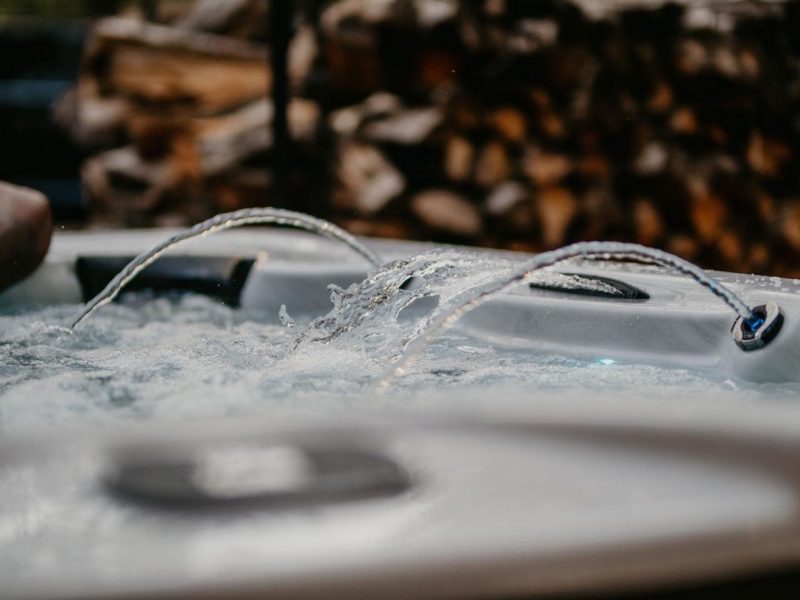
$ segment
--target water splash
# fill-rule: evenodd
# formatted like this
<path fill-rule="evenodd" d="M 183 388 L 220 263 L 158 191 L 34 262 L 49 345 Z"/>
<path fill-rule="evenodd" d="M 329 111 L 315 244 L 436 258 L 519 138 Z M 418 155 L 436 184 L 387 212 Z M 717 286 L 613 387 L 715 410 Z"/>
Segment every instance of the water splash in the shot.
<path fill-rule="evenodd" d="M 298 337 L 294 347 L 295 351 L 317 344 L 337 344 L 342 348 L 359 347 L 368 357 L 380 360 L 396 360 L 408 342 L 420 334 L 428 325 L 429 313 L 436 303 L 446 303 L 457 297 L 465 287 L 469 288 L 488 283 L 510 272 L 514 263 L 505 259 L 459 250 L 438 250 L 395 261 L 386 265 L 362 281 L 344 289 L 334 285 L 329 286 L 333 308 L 329 313 L 312 321 Z"/>
<path fill-rule="evenodd" d="M 130 281 L 167 251 L 176 245 L 191 239 L 234 227 L 257 224 L 275 224 L 304 229 L 342 242 L 366 259 L 375 267 L 380 267 L 381 261 L 377 255 L 363 245 L 353 236 L 330 222 L 297 212 L 273 208 L 249 208 L 233 212 L 217 215 L 169 238 L 150 250 L 139 255 L 121 270 L 98 295 L 89 302 L 71 325 L 72 330 L 96 310 L 113 300 Z"/>
<path fill-rule="evenodd" d="M 759 317 L 737 295 L 692 263 L 666 252 L 636 244 L 612 242 L 579 242 L 559 249 L 539 254 L 514 268 L 511 272 L 484 283 L 463 288 L 461 293 L 441 305 L 427 321 L 426 327 L 407 343 L 396 364 L 383 375 L 376 386 L 376 392 L 384 393 L 396 378 L 403 376 L 422 354 L 435 336 L 451 327 L 464 315 L 510 287 L 529 278 L 533 272 L 573 258 L 612 260 L 634 260 L 656 264 L 673 269 L 690 277 L 718 297 L 749 324 Z"/>
<path fill-rule="evenodd" d="M 298 330 L 280 326 L 273 312 L 234 309 L 210 298 L 191 294 L 167 297 L 137 291 L 105 309 L 71 335 L 54 329 L 71 321 L 75 306 L 61 305 L 9 314 L 0 307 L 0 330 L 5 344 L 0 343 L 0 437 L 97 429 L 160 421 L 178 427 L 190 420 L 264 417 L 274 422 L 287 417 L 341 417 L 354 411 L 392 417 L 402 413 L 416 416 L 450 410 L 493 411 L 546 402 L 562 403 L 584 398 L 588 389 L 598 402 L 625 397 L 638 402 L 666 403 L 683 399 L 709 405 L 758 400 L 769 405 L 800 405 L 800 384 L 752 384 L 733 378 L 735 391 L 726 373 L 624 362 L 609 364 L 565 356 L 497 348 L 454 328 L 437 337 L 411 375 L 400 380 L 389 395 L 379 398 L 370 390 L 389 364 L 382 360 L 366 360 L 359 343 L 316 344 L 290 354 Z M 357 339 L 353 330 L 345 339 Z M 303 315 L 295 314 L 300 328 Z"/>
<path fill-rule="evenodd" d="M 288 312 L 285 304 L 281 304 L 279 311 L 279 319 L 281 323 L 284 327 L 293 328 L 297 325 L 295 321 Z"/>

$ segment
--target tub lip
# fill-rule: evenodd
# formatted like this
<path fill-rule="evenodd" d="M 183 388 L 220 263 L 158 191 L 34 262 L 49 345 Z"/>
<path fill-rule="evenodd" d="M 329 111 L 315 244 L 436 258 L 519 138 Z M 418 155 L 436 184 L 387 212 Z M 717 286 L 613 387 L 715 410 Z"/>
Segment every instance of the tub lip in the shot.
<path fill-rule="evenodd" d="M 583 398 L 569 404 L 539 402 L 493 420 L 480 413 L 444 413 L 402 418 L 343 414 L 333 421 L 304 417 L 278 423 L 266 419 L 192 423 L 178 435 L 178 443 L 204 436 L 219 440 L 233 435 L 250 439 L 266 432 L 336 431 L 358 431 L 365 427 L 377 438 L 384 432 L 425 428 L 431 430 L 494 430 L 537 431 L 580 436 L 617 436 L 623 440 L 638 436 L 658 444 L 701 444 L 688 454 L 724 456 L 722 465 L 741 466 L 741 448 L 755 448 L 752 458 L 767 467 L 769 474 L 792 486 L 795 495 L 800 497 L 800 478 L 785 474 L 800 457 L 800 438 L 790 425 L 800 413 L 800 408 L 785 405 L 774 411 L 766 411 L 754 400 L 741 401 L 733 412 L 730 406 L 694 404 L 682 398 L 670 405 L 632 401 L 607 401 L 603 410 L 596 410 L 597 398 Z M 331 585 L 335 590 L 342 586 L 353 594 L 374 584 L 382 587 L 398 585 L 411 573 L 423 578 L 419 588 L 404 586 L 396 592 L 399 598 L 414 597 L 422 589 L 436 590 L 447 578 L 447 573 L 464 568 L 467 564 L 490 578 L 482 582 L 484 594 L 499 593 L 490 577 L 502 575 L 513 578 L 514 584 L 507 592 L 541 592 L 540 581 L 522 578 L 522 572 L 533 568 L 552 590 L 577 592 L 602 589 L 611 591 L 632 590 L 659 584 L 688 583 L 794 565 L 800 560 L 800 513 L 795 505 L 791 515 L 761 530 L 751 549 L 731 542 L 742 537 L 738 528 L 668 539 L 650 539 L 646 544 L 618 549 L 615 560 L 634 561 L 632 571 L 600 568 L 611 566 L 608 557 L 603 559 L 590 547 L 538 556 L 534 549 L 511 544 L 504 555 L 485 562 L 462 557 L 448 561 L 437 559 L 432 573 L 422 568 L 423 559 L 386 564 L 371 576 L 358 569 L 339 577 L 321 570 L 302 583 L 291 578 L 276 581 L 254 575 L 253 579 L 227 578 L 216 583 L 243 590 L 269 589 L 271 584 L 308 598 Z M 167 423 L 149 427 L 71 439 L 71 443 L 87 447 L 96 444 L 149 444 L 176 436 Z M 58 438 L 44 442 L 30 439 L 13 443 L 0 441 L 2 462 L 61 451 L 63 444 Z M 190 595 L 196 589 L 160 588 L 158 580 L 117 594 L 124 597 L 171 592 Z M 569 581 L 544 575 L 558 569 L 574 569 L 582 578 Z M 55 583 L 46 591 L 54 597 L 92 592 L 86 589 L 57 589 Z M 96 593 L 104 595 L 113 590 L 106 588 Z M 699 553 L 699 547 L 710 553 L 706 557 Z M 690 564 L 688 556 L 698 560 L 698 564 Z M 472 586 L 481 583 L 472 577 Z M 37 587 L 38 594 L 48 587 Z"/>

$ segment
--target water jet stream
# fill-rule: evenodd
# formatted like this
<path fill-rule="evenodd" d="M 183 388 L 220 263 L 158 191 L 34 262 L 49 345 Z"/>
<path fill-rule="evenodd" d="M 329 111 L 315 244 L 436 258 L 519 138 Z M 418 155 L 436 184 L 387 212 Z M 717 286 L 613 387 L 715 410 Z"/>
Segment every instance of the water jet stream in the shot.
<path fill-rule="evenodd" d="M 259 224 L 276 224 L 303 229 L 342 242 L 366 259 L 375 267 L 379 267 L 382 263 L 378 256 L 362 244 L 353 236 L 330 222 L 302 213 L 282 209 L 266 208 L 249 208 L 217 215 L 167 239 L 150 250 L 139 255 L 127 265 L 108 283 L 106 287 L 89 302 L 71 325 L 72 330 L 95 311 L 115 298 L 128 283 L 169 249 L 185 241 L 219 231 L 239 226 Z"/>
<path fill-rule="evenodd" d="M 636 260 L 652 263 L 671 268 L 690 277 L 718 297 L 743 319 L 750 328 L 759 317 L 750 307 L 733 292 L 692 263 L 669 253 L 637 244 L 614 242 L 579 242 L 554 250 L 541 253 L 513 269 L 509 274 L 484 284 L 467 288 L 445 305 L 440 306 L 431 316 L 425 329 L 408 343 L 397 362 L 381 377 L 375 387 L 376 393 L 385 393 L 395 379 L 402 377 L 423 353 L 434 337 L 453 326 L 461 317 L 512 286 L 522 281 L 533 272 L 572 258 L 615 260 Z"/>

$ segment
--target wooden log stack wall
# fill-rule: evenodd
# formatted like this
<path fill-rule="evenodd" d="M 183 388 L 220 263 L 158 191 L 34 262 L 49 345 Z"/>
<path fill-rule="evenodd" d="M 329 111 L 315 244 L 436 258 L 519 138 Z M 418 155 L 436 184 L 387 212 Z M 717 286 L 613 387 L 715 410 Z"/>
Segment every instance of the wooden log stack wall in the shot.
<path fill-rule="evenodd" d="M 290 117 L 298 148 L 293 163 L 297 208 L 313 208 L 316 190 L 303 184 L 330 179 L 333 218 L 356 233 L 466 243 L 537 251 L 588 238 L 626 240 L 664 248 L 710 268 L 800 277 L 800 2 L 688 2 L 682 4 L 542 0 L 341 0 L 326 3 L 316 33 L 302 25 L 293 39 L 292 77 L 296 96 Z M 203 0 L 169 27 L 108 21 L 99 25 L 71 111 L 64 110 L 77 136 L 103 150 L 86 163 L 85 174 L 90 197 L 105 219 L 129 225 L 195 219 L 217 210 L 269 203 L 269 122 L 267 40 L 252 24 L 266 20 L 265 0 L 219 3 Z M 320 163 L 320 131 L 333 151 L 328 164 Z M 213 5 L 230 4 L 223 19 Z M 262 10 L 264 19 L 242 18 Z"/>
<path fill-rule="evenodd" d="M 96 24 L 86 50 L 82 74 L 74 89 L 56 106 L 56 117 L 91 154 L 81 171 L 93 222 L 121 226 L 180 225 L 196 221 L 218 212 L 271 203 L 272 104 L 269 95 L 272 80 L 268 57 L 268 3 L 264 0 L 200 1 L 168 23 L 148 23 L 136 17 L 105 18 Z M 314 35 L 306 28 L 300 28 L 292 40 L 290 74 L 294 95 L 287 112 L 294 153 L 293 180 L 302 185 L 307 168 L 320 168 L 314 149 L 321 118 L 317 103 L 302 96 L 303 87 L 316 54 Z"/>

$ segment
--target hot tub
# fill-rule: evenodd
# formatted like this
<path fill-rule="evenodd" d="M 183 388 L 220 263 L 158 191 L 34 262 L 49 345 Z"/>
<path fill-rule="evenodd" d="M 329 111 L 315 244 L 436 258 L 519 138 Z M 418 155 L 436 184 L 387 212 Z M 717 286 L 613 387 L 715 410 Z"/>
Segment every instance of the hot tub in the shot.
<path fill-rule="evenodd" d="M 304 322 L 331 309 L 330 283 L 342 287 L 363 280 L 370 266 L 333 242 L 297 232 L 230 231 L 183 246 L 141 279 L 158 288 L 189 289 L 187 297 L 141 290 L 118 305 L 105 307 L 75 335 L 62 330 L 81 302 L 98 290 L 125 259 L 164 239 L 164 231 L 58 234 L 46 263 L 36 274 L 1 296 L 4 366 L 0 374 L 0 538 L 0 594 L 10 597 L 253 597 L 480 597 L 587 594 L 685 586 L 796 566 L 800 560 L 800 397 L 797 340 L 798 282 L 719 273 L 716 277 L 751 303 L 779 306 L 783 325 L 769 345 L 746 352 L 733 340 L 734 313 L 694 282 L 652 266 L 581 261 L 559 266 L 569 285 L 554 285 L 552 278 L 522 283 L 466 315 L 384 396 L 373 385 L 394 357 L 372 356 L 387 340 L 373 341 L 369 332 L 300 346 L 294 341 Z M 424 244 L 367 241 L 384 260 L 400 259 L 430 248 Z M 403 316 L 409 327 L 432 306 L 421 301 Z M 484 260 L 519 262 L 527 256 L 485 251 Z"/>

